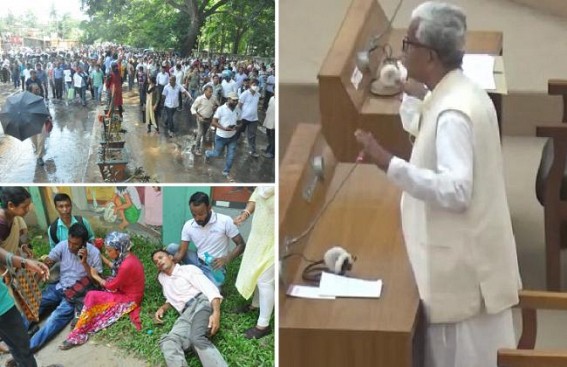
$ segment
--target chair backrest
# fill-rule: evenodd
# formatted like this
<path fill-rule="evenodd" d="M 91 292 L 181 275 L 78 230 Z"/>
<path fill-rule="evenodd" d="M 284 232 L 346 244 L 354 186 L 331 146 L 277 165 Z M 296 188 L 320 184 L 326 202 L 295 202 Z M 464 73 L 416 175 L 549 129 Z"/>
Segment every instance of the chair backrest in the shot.
<path fill-rule="evenodd" d="M 542 151 L 542 156 L 536 178 L 536 196 L 541 205 L 544 206 L 546 196 L 545 191 L 549 186 L 548 179 L 553 163 L 558 164 L 566 168 L 562 169 L 562 173 L 558 172 L 555 175 L 562 175 L 564 179 L 557 183 L 560 187 L 560 192 L 555 189 L 555 185 L 552 185 L 552 191 L 558 193 L 558 198 L 567 199 L 567 167 L 565 167 L 565 163 L 560 160 L 555 161 L 555 151 L 563 147 L 559 144 L 556 150 L 554 147 L 554 141 L 561 141 L 561 131 L 554 127 L 538 127 L 536 131 L 537 136 L 549 138 Z M 562 122 L 567 124 L 567 80 L 553 79 L 548 80 L 548 94 L 562 96 L 563 103 Z M 556 197 L 555 193 L 553 196 Z"/>
<path fill-rule="evenodd" d="M 565 123 L 567 122 L 567 80 L 557 79 L 549 79 L 548 82 L 548 95 L 559 95 L 563 97 L 563 105 L 562 122 Z"/>

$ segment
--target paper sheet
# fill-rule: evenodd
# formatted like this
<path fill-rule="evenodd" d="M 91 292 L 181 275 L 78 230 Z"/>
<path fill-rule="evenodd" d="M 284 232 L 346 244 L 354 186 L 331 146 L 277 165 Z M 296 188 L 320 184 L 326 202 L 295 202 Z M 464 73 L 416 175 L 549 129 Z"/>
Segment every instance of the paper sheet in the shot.
<path fill-rule="evenodd" d="M 363 77 L 363 73 L 359 70 L 357 66 L 356 65 L 351 76 L 351 81 L 354 87 L 358 90 L 361 80 L 362 82 Z"/>
<path fill-rule="evenodd" d="M 287 291 L 287 295 L 295 297 L 303 298 L 316 299 L 335 299 L 335 296 L 323 296 L 319 295 L 319 287 L 296 285 L 291 284 Z"/>
<path fill-rule="evenodd" d="M 495 90 L 496 86 L 494 78 L 494 64 L 495 56 L 484 54 L 465 54 L 463 58 L 462 68 L 465 75 L 475 82 L 482 88 L 486 90 Z"/>
<path fill-rule="evenodd" d="M 319 290 L 319 295 L 326 296 L 345 297 L 368 298 L 379 298 L 381 294 L 382 284 L 382 280 L 364 280 L 342 276 L 330 273 L 323 272 L 321 278 Z"/>

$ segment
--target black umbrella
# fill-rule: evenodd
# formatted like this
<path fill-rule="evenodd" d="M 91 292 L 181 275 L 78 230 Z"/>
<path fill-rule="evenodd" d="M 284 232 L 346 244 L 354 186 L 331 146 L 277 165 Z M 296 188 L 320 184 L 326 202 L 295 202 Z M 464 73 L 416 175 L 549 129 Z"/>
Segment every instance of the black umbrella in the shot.
<path fill-rule="evenodd" d="M 46 119 L 50 115 L 42 97 L 26 91 L 8 97 L 4 107 L 0 113 L 0 120 L 5 134 L 10 135 L 22 141 L 37 134 L 41 133 Z"/>

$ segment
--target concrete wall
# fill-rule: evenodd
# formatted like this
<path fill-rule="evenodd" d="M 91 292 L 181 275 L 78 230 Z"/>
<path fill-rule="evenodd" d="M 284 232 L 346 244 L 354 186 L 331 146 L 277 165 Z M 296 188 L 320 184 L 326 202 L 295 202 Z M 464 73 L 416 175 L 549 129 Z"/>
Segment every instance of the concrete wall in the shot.
<path fill-rule="evenodd" d="M 556 16 L 563 17 L 567 17 L 567 2 L 563 0 L 509 0 L 522 5 L 528 6 L 536 10 L 542 11 L 546 13 L 552 14 Z"/>

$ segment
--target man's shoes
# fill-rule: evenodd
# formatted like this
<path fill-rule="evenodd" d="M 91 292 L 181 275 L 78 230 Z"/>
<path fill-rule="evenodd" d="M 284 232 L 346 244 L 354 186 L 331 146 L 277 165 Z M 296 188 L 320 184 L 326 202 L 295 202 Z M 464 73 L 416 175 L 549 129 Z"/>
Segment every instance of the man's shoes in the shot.
<path fill-rule="evenodd" d="M 259 339 L 270 334 L 271 334 L 271 330 L 269 326 L 264 329 L 260 329 L 255 326 L 245 331 L 247 332 L 244 333 L 245 338 L 250 339 Z"/>
<path fill-rule="evenodd" d="M 42 166 L 44 166 L 45 163 L 43 159 L 41 158 L 43 157 L 39 157 L 37 160 L 37 165 Z"/>
<path fill-rule="evenodd" d="M 226 178 L 228 182 L 235 182 L 235 179 L 231 176 L 229 172 L 227 172 L 223 171 L 222 173 L 225 178 Z"/>
<path fill-rule="evenodd" d="M 259 154 L 258 153 L 254 151 L 250 151 L 249 153 L 252 157 L 257 158 L 259 157 Z"/>
<path fill-rule="evenodd" d="M 197 150 L 199 149 L 195 150 L 194 154 L 197 156 L 201 156 L 203 153 L 202 154 L 201 150 Z"/>
<path fill-rule="evenodd" d="M 270 153 L 263 153 L 263 155 L 262 153 L 263 157 L 273 159 L 274 157 L 274 155 Z"/>
<path fill-rule="evenodd" d="M 236 314 L 244 314 L 253 312 L 258 310 L 258 308 L 256 307 L 254 307 L 250 304 L 244 304 L 235 308 L 233 311 Z"/>

